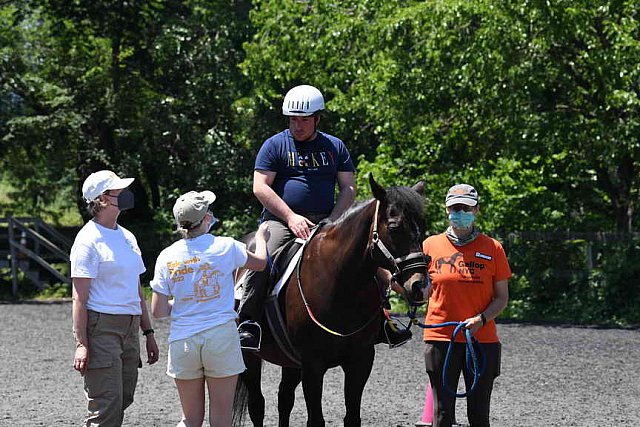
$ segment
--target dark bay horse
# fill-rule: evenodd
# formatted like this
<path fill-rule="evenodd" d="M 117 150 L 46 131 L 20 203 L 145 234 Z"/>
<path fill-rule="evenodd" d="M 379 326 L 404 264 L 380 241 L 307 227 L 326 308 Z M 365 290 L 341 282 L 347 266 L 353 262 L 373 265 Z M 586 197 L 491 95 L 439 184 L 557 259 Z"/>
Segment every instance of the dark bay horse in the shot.
<path fill-rule="evenodd" d="M 363 391 L 371 371 L 375 353 L 374 346 L 382 324 L 382 304 L 381 291 L 374 278 L 378 267 L 392 272 L 406 299 L 412 305 L 423 304 L 427 277 L 427 264 L 421 249 L 425 228 L 423 212 L 422 181 L 413 187 L 391 187 L 385 190 L 370 175 L 369 180 L 374 199 L 354 205 L 340 219 L 321 228 L 306 245 L 299 267 L 290 279 L 287 288 L 280 295 L 279 302 L 289 336 L 300 358 L 301 366 L 295 366 L 283 355 L 267 327 L 263 327 L 262 347 L 259 353 L 244 353 L 247 370 L 241 375 L 234 410 L 235 425 L 241 425 L 246 403 L 254 426 L 263 426 L 264 402 L 260 384 L 262 359 L 283 367 L 278 397 L 279 427 L 288 426 L 297 385 L 302 382 L 308 416 L 307 427 L 320 427 L 325 425 L 322 409 L 323 377 L 329 368 L 340 366 L 344 373 L 345 427 L 361 427 L 360 407 Z M 240 391 L 248 393 L 244 397 Z"/>

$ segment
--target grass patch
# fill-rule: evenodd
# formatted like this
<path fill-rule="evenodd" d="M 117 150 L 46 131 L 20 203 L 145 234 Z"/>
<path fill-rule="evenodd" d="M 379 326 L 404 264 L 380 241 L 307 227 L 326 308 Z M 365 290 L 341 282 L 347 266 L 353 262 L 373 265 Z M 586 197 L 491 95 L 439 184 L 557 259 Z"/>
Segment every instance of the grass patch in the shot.
<path fill-rule="evenodd" d="M 7 179 L 5 179 L 4 174 L 2 180 L 0 180 L 0 206 L 10 205 L 11 203 L 11 197 L 10 199 L 9 194 L 13 189 L 10 185 Z"/>
<path fill-rule="evenodd" d="M 67 298 L 71 297 L 71 285 L 63 283 L 59 283 L 46 287 L 35 296 L 35 300 L 55 300 Z"/>
<path fill-rule="evenodd" d="M 83 224 L 82 217 L 75 203 L 76 198 L 66 191 L 58 193 L 53 203 L 42 206 L 29 207 L 22 204 L 12 198 L 12 194 L 14 194 L 18 191 L 12 184 L 6 173 L 0 178 L 0 217 L 4 217 L 9 215 L 20 217 L 31 217 L 35 216 L 40 218 L 47 223 L 57 226 L 69 227 L 74 226 L 79 226 Z"/>

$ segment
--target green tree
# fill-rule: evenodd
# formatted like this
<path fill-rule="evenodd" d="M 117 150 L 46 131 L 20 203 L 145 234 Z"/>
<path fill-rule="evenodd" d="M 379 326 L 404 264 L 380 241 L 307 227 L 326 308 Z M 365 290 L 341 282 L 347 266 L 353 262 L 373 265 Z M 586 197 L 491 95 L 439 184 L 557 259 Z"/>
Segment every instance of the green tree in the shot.
<path fill-rule="evenodd" d="M 387 2 L 378 0 L 343 2 L 322 1 L 302 2 L 280 1 L 258 1 L 250 16 L 257 33 L 245 47 L 247 55 L 242 68 L 255 87 L 256 111 L 275 111 L 280 94 L 294 84 L 305 82 L 317 85 L 327 93 L 330 126 L 359 156 L 359 170 L 380 173 L 384 182 L 410 183 L 418 178 L 426 178 L 430 195 L 437 201 L 448 185 L 464 179 L 477 185 L 486 200 L 500 208 L 485 219 L 491 227 L 517 229 L 535 228 L 614 229 L 632 231 L 638 197 L 638 40 L 638 4 L 631 1 L 590 2 L 572 1 L 465 2 L 460 0 Z M 429 214 L 433 222 L 442 217 L 441 209 L 432 209 Z"/>
<path fill-rule="evenodd" d="M 177 193 L 195 188 L 209 188 L 218 193 L 221 209 L 229 216 L 240 216 L 252 203 L 247 189 L 249 149 L 236 141 L 232 134 L 233 115 L 232 104 L 246 84 L 235 70 L 243 55 L 241 47 L 249 31 L 247 17 L 248 5 L 241 1 L 95 1 L 34 0 L 11 3 L 2 7 L 3 20 L 0 29 L 5 54 L 1 65 L 3 110 L 3 166 L 24 198 L 36 208 L 41 205 L 33 202 L 34 193 L 46 203 L 63 188 L 68 189 L 81 207 L 79 185 L 90 172 L 106 167 L 136 178 L 136 208 L 128 219 L 149 220 L 156 209 L 168 209 Z"/>

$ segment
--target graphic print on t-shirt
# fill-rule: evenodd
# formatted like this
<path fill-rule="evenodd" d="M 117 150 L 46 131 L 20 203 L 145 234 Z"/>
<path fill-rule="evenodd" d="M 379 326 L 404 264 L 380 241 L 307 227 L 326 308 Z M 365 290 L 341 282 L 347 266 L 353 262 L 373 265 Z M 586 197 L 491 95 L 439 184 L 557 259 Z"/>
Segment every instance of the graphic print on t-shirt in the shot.
<path fill-rule="evenodd" d="M 449 272 L 453 274 L 456 270 L 456 259 L 460 257 L 464 254 L 457 252 L 448 257 L 441 257 L 436 260 L 437 273 L 440 274 L 442 273 L 442 266 L 446 264 L 449 266 Z"/>
<path fill-rule="evenodd" d="M 479 271 L 485 268 L 485 263 L 477 262 L 472 260 L 468 261 L 465 260 L 462 252 L 456 252 L 449 256 L 438 257 L 435 261 L 436 270 L 435 274 L 456 274 L 460 276 L 459 279 L 462 282 L 481 282 Z"/>
<path fill-rule="evenodd" d="M 189 301 L 204 302 L 220 298 L 220 283 L 224 275 L 220 270 L 216 269 L 210 264 L 206 262 L 200 265 L 196 264 L 202 261 L 196 256 L 182 261 L 171 261 L 167 262 L 167 266 L 172 282 L 175 283 L 185 282 L 185 276 L 189 274 L 194 275 L 194 279 L 192 282 L 192 293 L 185 293 L 183 297 L 179 299 L 182 301 Z"/>
<path fill-rule="evenodd" d="M 204 263 L 199 268 L 199 277 L 197 277 L 193 284 L 194 295 L 196 298 L 197 302 L 202 302 L 221 297 L 220 296 L 220 287 L 219 278 L 224 274 L 219 270 L 215 269 L 208 263 Z"/>
<path fill-rule="evenodd" d="M 326 166 L 335 165 L 335 161 L 333 157 L 333 153 L 329 151 L 288 151 L 288 167 L 300 167 L 308 169 L 316 169 L 322 166 Z"/>

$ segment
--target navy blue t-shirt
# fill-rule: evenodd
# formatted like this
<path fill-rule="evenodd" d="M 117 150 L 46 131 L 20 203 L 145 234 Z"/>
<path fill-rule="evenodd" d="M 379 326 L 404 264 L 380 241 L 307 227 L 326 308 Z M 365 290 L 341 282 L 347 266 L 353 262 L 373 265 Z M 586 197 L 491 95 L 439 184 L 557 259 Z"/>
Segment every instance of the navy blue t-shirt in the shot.
<path fill-rule="evenodd" d="M 257 156 L 255 164 L 255 170 L 271 171 L 277 173 L 271 188 L 295 212 L 301 215 L 308 213 L 324 214 L 329 215 L 333 208 L 334 204 L 335 185 L 337 180 L 337 172 L 354 172 L 355 170 L 349 151 L 340 139 L 318 131 L 317 136 L 314 140 L 302 142 L 295 140 L 288 129 L 271 137 L 264 142 Z M 266 218 L 275 219 L 273 215 L 265 209 L 262 215 Z"/>

